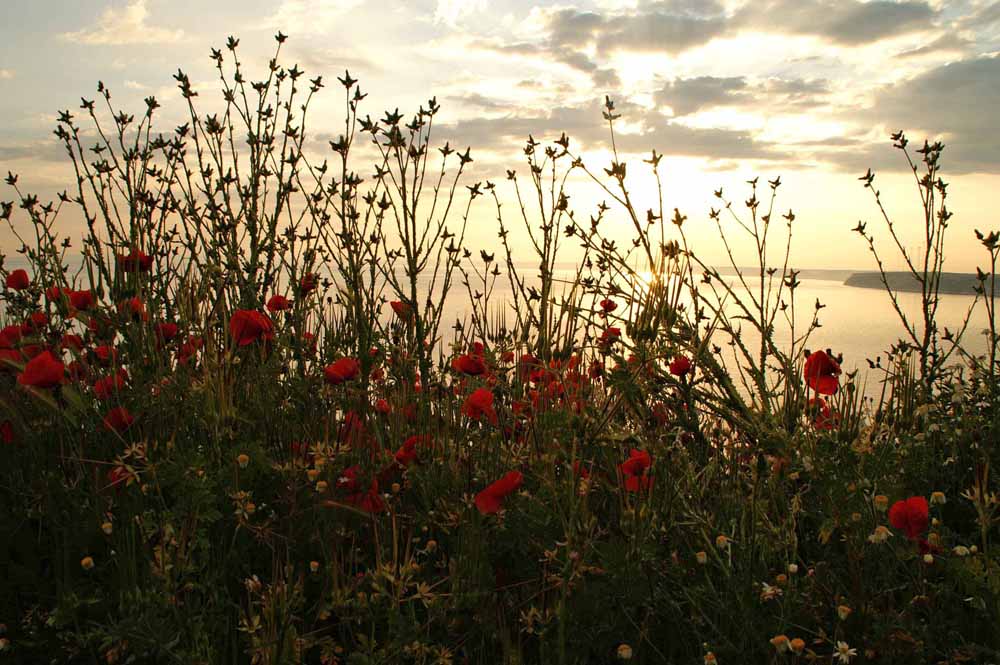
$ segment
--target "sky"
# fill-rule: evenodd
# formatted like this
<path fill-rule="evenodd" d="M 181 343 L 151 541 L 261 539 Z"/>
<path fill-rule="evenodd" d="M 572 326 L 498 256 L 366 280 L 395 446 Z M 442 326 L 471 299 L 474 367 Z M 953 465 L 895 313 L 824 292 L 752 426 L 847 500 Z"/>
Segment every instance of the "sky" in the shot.
<path fill-rule="evenodd" d="M 889 268 L 901 266 L 886 244 L 877 207 L 858 179 L 871 166 L 887 208 L 912 251 L 920 246 L 920 201 L 905 159 L 888 138 L 891 132 L 904 129 L 915 148 L 926 138 L 947 144 L 942 161 L 951 210 L 946 269 L 971 272 L 984 258 L 972 230 L 1000 228 L 996 193 L 1000 187 L 1000 0 L 670 0 L 658 1 L 419 0 L 405 3 L 337 0 L 4 0 L 0 41 L 0 172 L 15 171 L 25 187 L 47 197 L 73 184 L 69 164 L 52 134 L 58 110 L 74 109 L 104 81 L 118 106 L 141 114 L 146 96 L 154 95 L 164 106 L 157 125 L 166 133 L 184 120 L 172 74 L 183 68 L 209 106 L 218 90 L 209 53 L 230 35 L 239 37 L 244 68 L 263 73 L 278 30 L 288 35 L 281 61 L 330 80 L 348 68 L 368 96 L 361 111 L 378 118 L 386 108 L 412 113 L 434 95 L 442 107 L 435 139 L 473 148 L 474 178 L 497 181 L 503 199 L 506 168 L 526 170 L 522 150 L 527 135 L 550 141 L 566 131 L 574 149 L 595 169 L 609 165 L 609 135 L 600 110 L 606 94 L 613 98 L 621 117 L 617 145 L 627 158 L 638 207 L 652 205 L 656 187 L 640 167 L 652 148 L 667 156 L 661 164 L 667 209 L 680 208 L 693 244 L 710 263 L 724 259 L 708 214 L 719 186 L 737 203 L 747 197 L 746 179 L 782 177 L 777 208 L 796 212 L 795 264 L 807 268 L 873 269 L 864 241 L 850 231 L 862 219 L 884 245 Z M 334 136 L 343 123 L 342 94 L 331 85 L 310 112 L 310 129 L 318 137 Z M 491 209 L 483 205 L 476 213 L 469 245 L 495 246 Z M 573 206 L 585 220 L 601 196 L 583 180 L 574 183 Z M 14 248 L 9 232 L 0 231 L 0 251 Z M 738 261 L 749 259 L 745 244 L 737 244 Z M 9 189 L 0 189 L 0 201 L 13 198 Z M 608 221 L 628 229 L 621 215 Z"/>

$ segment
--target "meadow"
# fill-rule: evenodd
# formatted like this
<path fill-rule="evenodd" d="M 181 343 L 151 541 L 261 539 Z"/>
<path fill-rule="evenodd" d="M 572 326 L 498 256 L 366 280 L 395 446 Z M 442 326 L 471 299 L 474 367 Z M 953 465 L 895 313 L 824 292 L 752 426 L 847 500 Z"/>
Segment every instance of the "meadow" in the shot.
<path fill-rule="evenodd" d="M 911 165 L 924 217 L 896 221 L 885 211 L 871 170 L 858 180 L 872 195 L 872 218 L 846 239 L 868 249 L 899 319 L 899 342 L 868 367 L 874 393 L 840 365 L 853 351 L 812 346 L 822 302 L 799 302 L 791 245 L 796 213 L 776 207 L 781 180 L 755 179 L 733 197 L 719 189 L 710 217 L 732 259 L 732 247 L 753 247 L 757 266 L 725 270 L 703 262 L 686 237 L 687 216 L 663 200 L 658 154 L 588 164 L 565 134 L 550 143 L 528 138 L 522 162 L 491 181 L 469 182 L 474 152 L 434 141 L 435 99 L 407 117 L 394 110 L 372 120 L 359 84 L 349 73 L 329 81 L 281 64 L 281 33 L 270 68 L 244 72 L 235 38 L 211 54 L 220 76 L 210 104 L 180 70 L 174 77 L 190 119 L 172 131 L 155 126 L 157 100 L 135 115 L 115 108 L 108 87 L 59 116 L 57 131 L 76 178 L 52 203 L 24 191 L 11 173 L 0 211 L 24 268 L 1 263 L 3 309 L 0 336 L 0 662 L 265 664 L 906 663 L 1000 663 L 1000 503 L 995 475 L 1000 418 L 995 300 L 1000 233 L 976 230 L 984 252 L 975 307 L 988 330 L 939 328 L 936 318 L 949 222 L 939 142 L 912 147 L 901 131 L 885 146 Z M 320 94 L 344 96 L 344 132 L 317 158 L 306 136 L 308 106 Z M 920 311 L 904 310 L 882 265 L 898 254 L 920 287 Z M 496 249 L 469 247 L 465 238 L 473 205 L 496 213 Z M 628 182 L 639 169 L 654 174 L 660 192 L 658 209 L 636 210 Z M 568 175 L 585 176 L 607 199 L 596 210 L 575 210 Z M 905 250 L 895 229 L 916 223 L 927 242 Z M 71 208 L 84 217 L 85 232 L 70 237 L 59 225 Z M 468 302 L 465 321 L 445 320 L 446 301 Z M 602 116 L 613 138 L 619 115 L 608 98 Z M 563 263 L 569 246 L 582 256 L 568 276 Z M 508 241 L 515 229 L 529 240 L 522 249 Z"/>

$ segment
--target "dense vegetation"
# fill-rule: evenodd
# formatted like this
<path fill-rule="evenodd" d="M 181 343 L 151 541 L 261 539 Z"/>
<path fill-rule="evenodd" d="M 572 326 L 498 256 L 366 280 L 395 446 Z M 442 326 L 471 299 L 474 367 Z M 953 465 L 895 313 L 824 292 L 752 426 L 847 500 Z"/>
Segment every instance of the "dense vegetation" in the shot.
<path fill-rule="evenodd" d="M 795 215 L 774 210 L 780 180 L 752 182 L 742 206 L 720 192 L 710 216 L 727 248 L 750 243 L 759 261 L 752 273 L 725 274 L 699 260 L 677 209 L 634 209 L 627 170 L 649 167 L 659 183 L 659 155 L 589 168 L 564 135 L 550 145 L 528 139 L 525 169 L 496 184 L 463 179 L 473 153 L 431 143 L 435 100 L 408 119 L 393 111 L 377 122 L 360 113 L 365 96 L 349 73 L 337 80 L 345 96 L 344 130 L 323 162 L 307 141 L 305 114 L 325 83 L 273 61 L 263 79 L 250 81 L 233 40 L 211 54 L 220 74 L 221 111 L 205 114 L 187 75 L 175 75 L 191 120 L 167 136 L 154 132 L 155 98 L 138 117 L 113 109 L 109 90 L 60 117 L 57 131 L 76 175 L 73 189 L 46 204 L 6 179 L 16 198 L 1 207 L 28 267 L 4 267 L 0 442 L 0 658 L 29 663 L 509 663 L 986 662 L 1000 658 L 1000 563 L 996 469 L 1000 413 L 993 300 L 998 235 L 977 232 L 989 256 L 978 286 L 990 326 L 986 357 L 964 352 L 961 331 L 939 330 L 935 319 L 948 218 L 938 161 L 944 145 L 925 143 L 913 168 L 925 210 L 923 251 L 902 257 L 922 288 L 920 316 L 908 316 L 887 280 L 887 301 L 900 313 L 901 339 L 869 372 L 881 386 L 868 398 L 833 352 L 808 348 L 822 304 L 798 304 L 790 251 Z M 465 231 L 474 205 L 494 211 L 499 239 L 495 253 L 466 248 Z M 565 188 L 568 173 L 584 174 L 607 201 L 582 223 Z M 58 216 L 73 207 L 87 220 L 82 238 L 61 233 Z M 469 316 L 453 328 L 442 320 L 446 298 L 466 298 Z M 582 257 L 571 279 L 556 274 L 567 245 Z M 861 223 L 855 228 L 885 273 L 875 236 Z M 869 171 L 862 179 L 896 238 Z M 511 255 L 513 230 L 526 233 L 525 252 Z M 510 281 L 510 302 L 495 298 L 497 280 Z M 617 112 L 609 99 L 603 116 L 613 134 Z M 908 160 L 911 154 L 901 132 L 892 139 Z M 539 266 L 530 276 L 518 269 L 527 259 Z M 354 166 L 359 151 L 376 165 Z M 625 225 L 633 241 L 613 239 Z"/>

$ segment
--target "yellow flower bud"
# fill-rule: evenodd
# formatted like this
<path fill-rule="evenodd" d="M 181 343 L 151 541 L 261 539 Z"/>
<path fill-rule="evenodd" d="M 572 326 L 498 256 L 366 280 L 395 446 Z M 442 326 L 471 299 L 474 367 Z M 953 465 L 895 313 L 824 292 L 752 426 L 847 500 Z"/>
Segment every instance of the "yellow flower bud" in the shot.
<path fill-rule="evenodd" d="M 804 651 L 805 647 L 805 642 L 800 638 L 793 638 L 789 643 L 790 650 L 796 654 L 800 654 Z"/>
<path fill-rule="evenodd" d="M 93 569 L 95 564 L 93 558 L 89 556 L 85 556 L 80 562 L 81 566 L 84 570 L 89 570 Z"/>
<path fill-rule="evenodd" d="M 885 495 L 879 494 L 874 497 L 874 505 L 879 511 L 884 512 L 888 509 L 889 503 L 889 498 Z"/>
<path fill-rule="evenodd" d="M 105 535 L 111 535 L 113 530 L 113 524 L 109 521 L 105 521 L 107 522 L 102 523 L 101 528 Z"/>
<path fill-rule="evenodd" d="M 623 643 L 618 646 L 617 651 L 617 657 L 621 660 L 628 660 L 632 659 L 633 655 L 633 651 L 630 645 Z"/>
<path fill-rule="evenodd" d="M 852 610 L 849 606 L 843 605 L 838 605 L 837 610 L 837 614 L 841 621 L 845 621 L 852 612 Z"/>
<path fill-rule="evenodd" d="M 785 653 L 789 648 L 789 639 L 785 634 L 780 634 L 770 639 L 770 642 L 779 653 Z"/>
<path fill-rule="evenodd" d="M 944 493 L 940 491 L 933 491 L 930 497 L 930 505 L 944 505 L 946 502 L 946 497 Z"/>
<path fill-rule="evenodd" d="M 699 564 L 703 565 L 707 563 L 707 555 L 705 551 L 700 551 L 695 554 L 696 559 Z"/>
<path fill-rule="evenodd" d="M 310 569 L 312 573 L 317 573 L 320 567 L 320 563 L 318 561 L 314 560 L 310 562 Z"/>
<path fill-rule="evenodd" d="M 250 459 L 248 455 L 241 453 L 236 458 L 238 464 L 240 468 L 245 468 L 248 466 Z"/>

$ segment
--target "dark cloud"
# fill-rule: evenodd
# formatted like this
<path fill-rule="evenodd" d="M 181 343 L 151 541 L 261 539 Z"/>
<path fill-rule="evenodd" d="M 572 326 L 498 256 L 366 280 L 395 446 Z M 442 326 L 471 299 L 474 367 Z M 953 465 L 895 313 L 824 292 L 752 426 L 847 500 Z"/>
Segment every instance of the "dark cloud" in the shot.
<path fill-rule="evenodd" d="M 908 58 L 943 52 L 965 52 L 973 45 L 972 41 L 964 38 L 953 32 L 948 32 L 920 47 L 913 49 L 901 52 L 895 55 L 896 58 Z"/>
<path fill-rule="evenodd" d="M 586 149 L 610 147 L 610 134 L 601 114 L 603 106 L 596 101 L 584 105 L 556 107 L 547 113 L 525 113 L 495 118 L 472 118 L 439 128 L 438 140 L 448 140 L 457 145 L 470 145 L 474 148 L 501 152 L 516 151 L 530 134 L 537 140 L 552 140 L 565 132 L 576 145 L 582 144 Z M 621 100 L 615 107 L 630 124 L 639 123 L 642 131 L 616 134 L 616 146 L 621 151 L 632 153 L 647 153 L 653 149 L 666 154 L 703 157 L 711 159 L 743 159 L 780 160 L 790 156 L 773 145 L 756 141 L 748 131 L 689 127 L 671 121 L 660 114 Z"/>
<path fill-rule="evenodd" d="M 930 70 L 913 78 L 887 86 L 876 92 L 873 105 L 861 113 L 852 112 L 849 119 L 886 127 L 887 131 L 904 129 L 913 143 L 941 138 L 946 146 L 942 161 L 945 172 L 955 174 L 975 172 L 1000 173 L 1000 134 L 996 133 L 995 109 L 1000 107 L 1000 57 L 985 56 L 950 63 Z M 887 149 L 881 145 L 850 151 L 828 159 L 840 166 L 856 169 L 864 163 L 883 159 Z M 905 160 L 896 155 L 885 167 L 906 170 Z"/>
<path fill-rule="evenodd" d="M 927 2 L 915 0 L 900 1 L 884 0 L 861 1 L 857 0 L 769 0 L 765 2 L 750 2 L 735 13 L 732 23 L 737 28 L 800 35 L 814 35 L 842 45 L 854 46 L 932 28 L 938 14 Z"/>
<path fill-rule="evenodd" d="M 778 110 L 779 106 L 811 107 L 823 104 L 823 96 L 830 91 L 825 79 L 796 79 L 770 78 L 750 83 L 746 77 L 721 77 L 704 76 L 691 78 L 678 78 L 671 81 L 653 95 L 658 105 L 670 106 L 676 117 L 693 114 L 703 109 L 723 106 L 746 105 L 756 108 L 764 107 L 768 110 Z"/>

